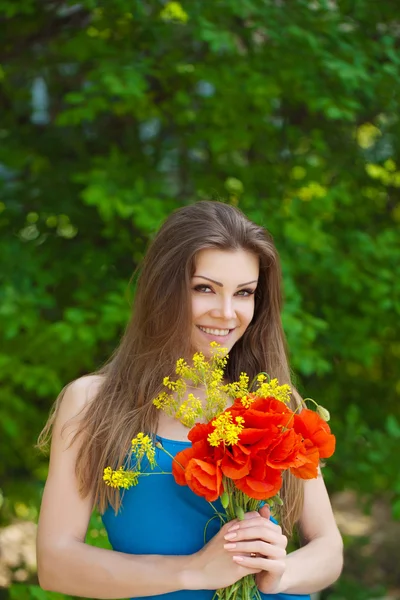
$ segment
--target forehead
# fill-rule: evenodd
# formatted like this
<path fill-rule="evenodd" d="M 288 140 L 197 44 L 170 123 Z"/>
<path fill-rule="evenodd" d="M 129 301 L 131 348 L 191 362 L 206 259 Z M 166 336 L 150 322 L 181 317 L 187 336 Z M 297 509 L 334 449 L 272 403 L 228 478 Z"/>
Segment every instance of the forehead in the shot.
<path fill-rule="evenodd" d="M 195 259 L 195 275 L 201 275 L 217 279 L 222 282 L 227 279 L 238 279 L 239 283 L 257 279 L 259 272 L 259 260 L 258 256 L 251 252 L 243 249 L 233 250 L 205 249 L 198 252 Z"/>

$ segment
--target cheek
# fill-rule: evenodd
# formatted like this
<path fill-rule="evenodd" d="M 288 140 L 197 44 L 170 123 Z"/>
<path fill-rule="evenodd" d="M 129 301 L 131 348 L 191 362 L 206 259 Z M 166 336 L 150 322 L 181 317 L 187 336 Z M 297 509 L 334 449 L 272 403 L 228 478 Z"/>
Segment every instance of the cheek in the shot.
<path fill-rule="evenodd" d="M 207 313 L 207 300 L 204 296 L 192 296 L 192 317 L 195 322 L 197 318 L 202 316 L 206 311 Z"/>
<path fill-rule="evenodd" d="M 242 317 L 241 319 L 243 324 L 247 327 L 250 323 L 254 315 L 254 310 L 255 306 L 254 302 L 254 298 L 251 299 L 245 307 L 242 307 L 242 309 L 241 313 Z"/>

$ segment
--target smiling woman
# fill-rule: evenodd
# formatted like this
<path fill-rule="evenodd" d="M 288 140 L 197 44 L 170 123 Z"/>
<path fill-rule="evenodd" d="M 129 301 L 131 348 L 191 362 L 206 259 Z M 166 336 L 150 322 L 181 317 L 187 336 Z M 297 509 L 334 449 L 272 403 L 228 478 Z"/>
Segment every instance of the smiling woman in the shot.
<path fill-rule="evenodd" d="M 215 341 L 226 347 L 229 351 L 242 336 L 252 320 L 254 315 L 254 296 L 257 285 L 259 273 L 259 259 L 257 255 L 241 249 L 229 251 L 214 249 L 206 249 L 198 252 L 195 262 L 195 272 L 192 278 L 192 346 L 195 351 L 200 350 L 206 355 L 210 352 L 210 342 Z"/>
<path fill-rule="evenodd" d="M 83 597 L 212 600 L 216 589 L 227 587 L 253 573 L 263 599 L 292 599 L 320 590 L 338 578 L 342 563 L 342 545 L 322 477 L 305 482 L 287 474 L 282 491 L 283 507 L 280 526 L 271 520 L 267 505 L 257 513 L 246 513 L 245 519 L 228 531 L 230 524 L 220 527 L 209 504 L 186 487 L 178 486 L 170 473 L 174 456 L 190 443 L 183 423 L 156 409 L 153 402 L 162 389 L 163 378 L 174 373 L 176 361 L 180 356 L 190 360 L 195 350 L 208 354 L 211 341 L 217 341 L 230 351 L 223 378 L 228 382 L 238 381 L 241 371 L 253 378 L 262 371 L 290 385 L 290 376 L 281 321 L 281 280 L 278 256 L 269 233 L 246 218 L 237 208 L 218 202 L 201 202 L 179 209 L 168 218 L 152 242 L 141 267 L 132 317 L 119 346 L 108 363 L 99 372 L 72 382 L 60 395 L 40 440 L 44 444 L 53 430 L 49 474 L 44 493 L 38 532 L 38 568 L 40 584 L 46 589 Z M 132 438 L 141 431 L 158 439 L 156 461 L 162 470 L 157 477 L 149 477 L 120 496 L 118 491 L 103 484 L 104 467 L 125 464 Z M 90 547 L 84 541 L 93 505 L 100 509 L 114 551 Z M 286 543 L 296 522 L 306 543 L 301 549 L 286 556 Z M 292 408 L 298 407 L 298 396 L 293 388 Z M 204 399 L 205 391 L 198 385 L 195 396 Z M 203 543 L 205 530 L 209 540 Z"/>

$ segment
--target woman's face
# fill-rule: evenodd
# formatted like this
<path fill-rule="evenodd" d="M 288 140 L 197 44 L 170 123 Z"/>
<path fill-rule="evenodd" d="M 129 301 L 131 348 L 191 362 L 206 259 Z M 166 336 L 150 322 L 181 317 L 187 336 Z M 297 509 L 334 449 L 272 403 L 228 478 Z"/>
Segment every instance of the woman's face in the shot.
<path fill-rule="evenodd" d="M 257 256 L 250 252 L 243 250 L 228 251 L 215 249 L 204 249 L 197 254 L 195 272 L 191 282 L 192 314 L 192 346 L 195 351 L 203 352 L 206 357 L 210 356 L 210 344 L 213 340 L 229 351 L 244 333 L 253 318 L 254 310 L 254 295 L 257 285 L 259 273 L 259 260 Z"/>

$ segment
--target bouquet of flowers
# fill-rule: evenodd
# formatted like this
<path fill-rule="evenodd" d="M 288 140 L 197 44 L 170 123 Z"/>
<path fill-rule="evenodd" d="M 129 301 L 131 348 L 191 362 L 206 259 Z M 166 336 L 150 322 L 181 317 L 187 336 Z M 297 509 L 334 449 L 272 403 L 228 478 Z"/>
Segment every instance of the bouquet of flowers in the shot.
<path fill-rule="evenodd" d="M 195 493 L 211 503 L 219 498 L 225 513 L 216 510 L 223 523 L 236 519 L 243 519 L 245 512 L 256 511 L 267 501 L 272 507 L 283 504 L 279 494 L 283 482 L 282 475 L 287 469 L 296 477 L 304 479 L 317 478 L 320 458 L 329 458 L 335 450 L 335 440 L 326 421 L 330 418 L 328 411 L 315 403 L 317 410 L 310 410 L 304 405 L 301 411 L 290 409 L 290 385 L 282 385 L 261 372 L 249 386 L 249 377 L 243 372 L 238 381 L 226 384 L 223 380 L 227 359 L 226 350 L 212 342 L 212 357 L 207 361 L 202 353 L 195 353 L 191 365 L 180 358 L 176 365 L 177 380 L 164 377 L 163 384 L 168 390 L 161 393 L 154 401 L 154 405 L 191 428 L 187 437 L 193 444 L 173 457 L 172 473 L 178 485 L 186 485 Z M 103 479 L 108 486 L 126 489 L 139 482 L 141 459 L 146 455 L 151 467 L 155 467 L 155 447 L 151 437 L 141 432 L 132 441 L 132 451 L 136 458 L 136 464 L 133 470 L 105 468 Z M 254 576 L 249 575 L 232 586 L 217 591 L 215 597 L 219 600 L 237 599 L 248 600 L 260 598 Z M 204 403 L 192 393 L 186 394 L 190 382 L 193 389 L 202 385 L 207 394 Z"/>

